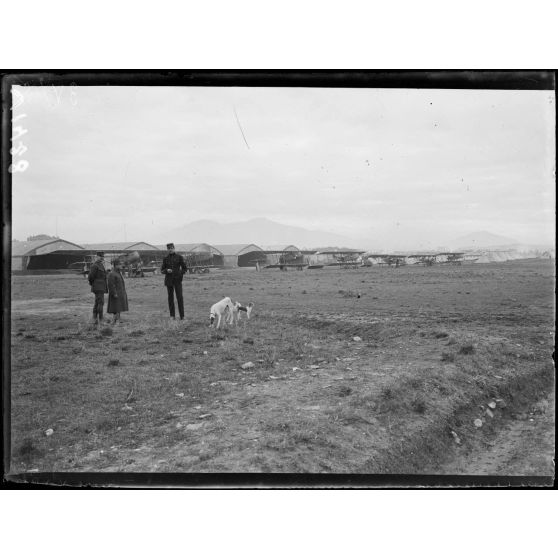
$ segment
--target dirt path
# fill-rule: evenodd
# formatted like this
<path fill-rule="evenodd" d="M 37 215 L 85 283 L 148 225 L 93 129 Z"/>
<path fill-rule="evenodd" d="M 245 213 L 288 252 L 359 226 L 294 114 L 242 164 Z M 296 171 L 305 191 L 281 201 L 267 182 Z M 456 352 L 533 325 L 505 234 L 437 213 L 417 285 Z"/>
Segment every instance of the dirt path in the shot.
<path fill-rule="evenodd" d="M 554 392 L 540 400 L 525 412 L 517 414 L 507 420 L 498 434 L 494 439 L 485 442 L 485 446 L 471 452 L 461 454 L 453 461 L 445 465 L 444 474 L 527 476 L 549 475 L 554 476 L 554 445 L 555 441 Z"/>

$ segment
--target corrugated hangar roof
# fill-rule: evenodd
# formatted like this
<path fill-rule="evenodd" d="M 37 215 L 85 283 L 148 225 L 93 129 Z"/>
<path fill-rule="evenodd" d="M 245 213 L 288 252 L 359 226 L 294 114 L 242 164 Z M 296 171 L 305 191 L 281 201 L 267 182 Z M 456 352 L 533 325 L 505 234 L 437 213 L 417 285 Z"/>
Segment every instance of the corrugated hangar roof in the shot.
<path fill-rule="evenodd" d="M 363 254 L 367 251 L 363 250 L 353 249 L 340 249 L 338 250 L 319 250 L 315 253 L 327 255 L 333 255 L 354 254 Z"/>
<path fill-rule="evenodd" d="M 12 257 L 25 256 L 40 255 L 62 250 L 81 250 L 85 249 L 81 246 L 63 239 L 43 239 L 45 240 L 25 241 L 12 241 L 11 250 L 12 248 Z"/>
<path fill-rule="evenodd" d="M 175 251 L 180 252 L 187 252 L 191 253 L 200 252 L 215 254 L 219 255 L 223 255 L 221 251 L 214 246 L 204 243 L 194 243 L 192 244 L 175 244 Z M 166 245 L 162 245 L 160 249 L 166 250 Z"/>
<path fill-rule="evenodd" d="M 286 246 L 284 245 L 262 245 L 262 248 L 265 252 L 270 253 L 294 252 L 300 252 L 301 250 L 297 247 L 291 244 Z"/>
<path fill-rule="evenodd" d="M 140 242 L 132 242 L 134 243 L 126 242 L 102 243 L 89 244 L 85 244 L 84 248 L 89 250 L 110 251 L 137 250 L 145 250 L 150 251 L 155 250 L 157 251 L 161 249 L 158 247 L 142 241 Z"/>
<path fill-rule="evenodd" d="M 228 244 L 224 245 L 214 245 L 223 255 L 228 256 L 234 256 L 246 254 L 250 252 L 265 252 L 262 248 L 254 244 Z"/>

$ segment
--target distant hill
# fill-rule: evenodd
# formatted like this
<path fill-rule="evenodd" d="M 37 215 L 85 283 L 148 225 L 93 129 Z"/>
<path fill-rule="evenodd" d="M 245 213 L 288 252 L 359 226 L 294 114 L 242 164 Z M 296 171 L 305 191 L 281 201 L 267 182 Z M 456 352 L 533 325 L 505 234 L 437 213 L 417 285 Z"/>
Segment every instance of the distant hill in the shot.
<path fill-rule="evenodd" d="M 490 233 L 485 231 L 477 232 L 455 239 L 451 244 L 453 250 L 466 250 L 476 252 L 479 256 L 477 262 L 481 263 L 494 262 L 500 262 L 519 259 L 524 259 L 539 258 L 546 259 L 555 257 L 555 250 L 553 246 L 545 245 L 523 244 L 514 239 Z"/>
<path fill-rule="evenodd" d="M 220 244 L 253 243 L 257 245 L 285 245 L 292 244 L 300 248 L 313 248 L 317 246 L 354 246 L 355 241 L 347 237 L 326 231 L 310 230 L 300 227 L 286 225 L 264 218 L 256 218 L 245 221 L 224 224 L 209 220 L 199 220 L 168 231 L 155 241 L 163 243 L 171 241 L 177 243 L 199 243 Z"/>
<path fill-rule="evenodd" d="M 453 249 L 472 249 L 483 248 L 500 247 L 517 245 L 519 244 L 517 240 L 485 231 L 478 231 L 455 239 L 450 243 Z"/>

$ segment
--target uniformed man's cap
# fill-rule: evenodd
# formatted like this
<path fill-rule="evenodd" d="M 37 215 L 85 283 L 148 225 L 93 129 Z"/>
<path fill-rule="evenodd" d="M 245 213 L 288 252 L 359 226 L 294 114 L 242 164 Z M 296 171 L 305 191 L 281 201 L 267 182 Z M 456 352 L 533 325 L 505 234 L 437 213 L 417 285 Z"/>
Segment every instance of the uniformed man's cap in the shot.
<path fill-rule="evenodd" d="M 95 254 L 100 257 L 104 257 L 105 254 L 103 254 L 105 253 L 100 251 Z"/>
<path fill-rule="evenodd" d="M 174 243 L 169 243 L 166 245 L 167 249 L 173 249 L 175 248 Z"/>

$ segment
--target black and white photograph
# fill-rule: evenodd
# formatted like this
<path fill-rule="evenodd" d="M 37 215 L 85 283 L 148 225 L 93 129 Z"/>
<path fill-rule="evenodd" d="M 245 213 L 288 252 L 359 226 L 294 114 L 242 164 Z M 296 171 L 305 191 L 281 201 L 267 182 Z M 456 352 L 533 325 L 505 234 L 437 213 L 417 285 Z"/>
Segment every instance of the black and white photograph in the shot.
<path fill-rule="evenodd" d="M 202 472 L 231 483 L 230 472 L 264 483 L 280 472 L 326 483 L 333 475 L 412 486 L 415 478 L 476 482 L 552 484 L 554 478 L 555 424 L 555 85 L 553 72 L 442 72 L 376 73 L 159 75 L 155 74 L 16 74 L 3 80 L 4 145 L 4 302 L 6 311 L 4 378 L 10 413 L 4 430 L 11 478 L 54 480 L 49 475 L 108 475 L 102 484 L 117 483 L 121 474 L 148 474 L 153 483 L 168 474 L 179 484 Z"/>

